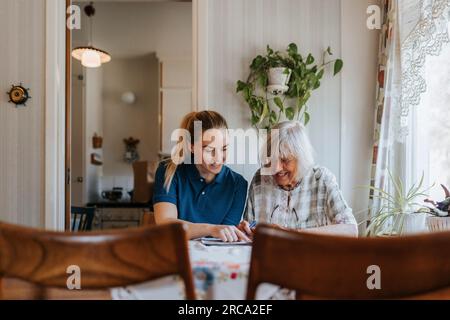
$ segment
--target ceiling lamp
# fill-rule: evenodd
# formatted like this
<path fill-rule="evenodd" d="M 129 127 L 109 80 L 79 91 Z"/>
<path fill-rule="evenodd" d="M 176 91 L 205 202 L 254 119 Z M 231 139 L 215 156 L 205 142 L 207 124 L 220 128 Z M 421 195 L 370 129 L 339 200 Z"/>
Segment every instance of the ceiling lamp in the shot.
<path fill-rule="evenodd" d="M 90 30 L 88 46 L 77 47 L 72 50 L 72 56 L 77 60 L 81 61 L 82 65 L 89 68 L 93 68 L 100 67 L 101 64 L 109 62 L 111 60 L 111 56 L 107 52 L 94 47 L 92 44 L 92 17 L 95 13 L 95 9 L 93 6 L 93 1 L 89 5 L 85 6 L 84 11 L 89 18 Z"/>

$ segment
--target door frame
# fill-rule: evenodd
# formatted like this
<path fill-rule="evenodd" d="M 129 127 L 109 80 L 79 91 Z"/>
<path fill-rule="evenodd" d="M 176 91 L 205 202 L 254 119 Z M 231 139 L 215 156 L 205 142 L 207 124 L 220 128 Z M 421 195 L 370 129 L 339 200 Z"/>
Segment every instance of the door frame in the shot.
<path fill-rule="evenodd" d="M 65 134 L 65 157 L 64 161 L 65 165 L 64 176 L 64 192 L 65 196 L 64 213 L 64 228 L 66 231 L 70 231 L 71 205 L 71 82 L 72 80 L 71 53 L 72 33 L 70 27 L 69 29 L 66 24 L 65 29 L 65 36 L 66 40 L 65 45 Z M 69 13 L 67 12 L 67 8 L 72 5 L 72 0 L 66 0 L 66 20 L 69 18 Z"/>
<path fill-rule="evenodd" d="M 44 181 L 44 202 L 43 225 L 44 229 L 57 230 L 64 230 L 65 224 L 65 190 L 64 186 L 65 182 L 65 162 L 66 156 L 65 147 L 66 143 L 65 138 L 65 119 L 67 114 L 66 110 L 70 95 L 70 84 L 68 84 L 65 76 L 68 69 L 66 60 L 67 42 L 65 29 L 66 21 L 64 12 L 66 12 L 66 4 L 59 0 L 45 0 L 45 12 L 46 16 L 45 23 L 45 91 L 44 119 L 45 123 L 44 141 L 45 147 L 43 171 Z"/>
<path fill-rule="evenodd" d="M 193 46 L 192 59 L 192 107 L 193 111 L 207 110 L 209 106 L 208 95 L 208 15 L 208 0 L 192 0 L 192 42 Z"/>

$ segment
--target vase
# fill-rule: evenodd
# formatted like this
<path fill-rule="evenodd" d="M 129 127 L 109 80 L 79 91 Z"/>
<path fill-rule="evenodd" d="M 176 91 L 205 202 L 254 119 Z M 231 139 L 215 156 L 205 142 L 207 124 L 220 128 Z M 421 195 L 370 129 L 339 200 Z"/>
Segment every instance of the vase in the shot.
<path fill-rule="evenodd" d="M 405 213 L 394 216 L 393 223 L 394 230 L 396 230 L 400 235 L 411 234 L 422 233 L 427 232 L 426 218 L 428 214 L 419 212 L 420 213 Z"/>

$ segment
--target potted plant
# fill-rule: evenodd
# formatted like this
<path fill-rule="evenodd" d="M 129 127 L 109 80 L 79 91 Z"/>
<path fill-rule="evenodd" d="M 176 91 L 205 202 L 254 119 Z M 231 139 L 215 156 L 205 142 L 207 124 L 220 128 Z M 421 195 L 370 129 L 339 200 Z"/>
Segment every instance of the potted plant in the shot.
<path fill-rule="evenodd" d="M 437 231 L 450 230 L 450 192 L 448 188 L 441 184 L 444 191 L 445 197 L 443 201 L 439 202 L 429 199 L 425 199 L 425 203 L 430 203 L 434 206 L 430 210 L 430 215 L 427 219 L 427 224 L 430 231 Z"/>
<path fill-rule="evenodd" d="M 306 126 L 310 120 L 307 103 L 313 91 L 319 88 L 328 65 L 334 64 L 334 75 L 338 74 L 343 68 L 343 61 L 339 59 L 327 61 L 332 54 L 330 46 L 323 52 L 321 64 L 313 64 L 316 60 L 311 53 L 304 57 L 300 54 L 296 43 L 290 43 L 285 53 L 272 50 L 268 45 L 265 56 L 259 55 L 254 58 L 250 66 L 250 74 L 246 81 L 237 81 L 237 92 L 242 94 L 250 109 L 252 126 L 256 128 L 263 128 L 270 129 L 284 118 L 291 120 L 295 118 L 303 121 Z"/>
<path fill-rule="evenodd" d="M 391 194 L 380 188 L 368 187 L 374 191 L 373 197 L 382 200 L 382 206 L 370 220 L 366 233 L 369 236 L 392 235 L 400 235 L 418 233 L 426 231 L 426 219 L 428 215 L 428 211 L 426 207 L 416 202 L 419 197 L 427 197 L 426 193 L 428 189 L 424 190 L 422 187 L 424 177 L 423 174 L 418 184 L 413 184 L 407 192 L 404 187 L 403 183 L 399 177 L 394 178 L 388 171 L 390 180 L 394 188 L 394 192 Z"/>

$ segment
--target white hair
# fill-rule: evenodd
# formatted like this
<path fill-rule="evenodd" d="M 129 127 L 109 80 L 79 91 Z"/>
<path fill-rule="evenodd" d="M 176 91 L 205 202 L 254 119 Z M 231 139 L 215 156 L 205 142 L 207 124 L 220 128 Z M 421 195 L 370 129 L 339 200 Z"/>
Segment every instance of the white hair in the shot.
<path fill-rule="evenodd" d="M 262 147 L 267 151 L 262 153 L 262 157 L 269 155 L 269 158 L 277 157 L 279 158 L 276 160 L 283 159 L 293 158 L 297 160 L 299 180 L 310 169 L 315 165 L 314 156 L 314 150 L 307 135 L 305 127 L 298 121 L 284 121 L 273 127 L 270 134 L 268 135 L 266 144 Z M 261 163 L 264 163 L 263 158 Z"/>

